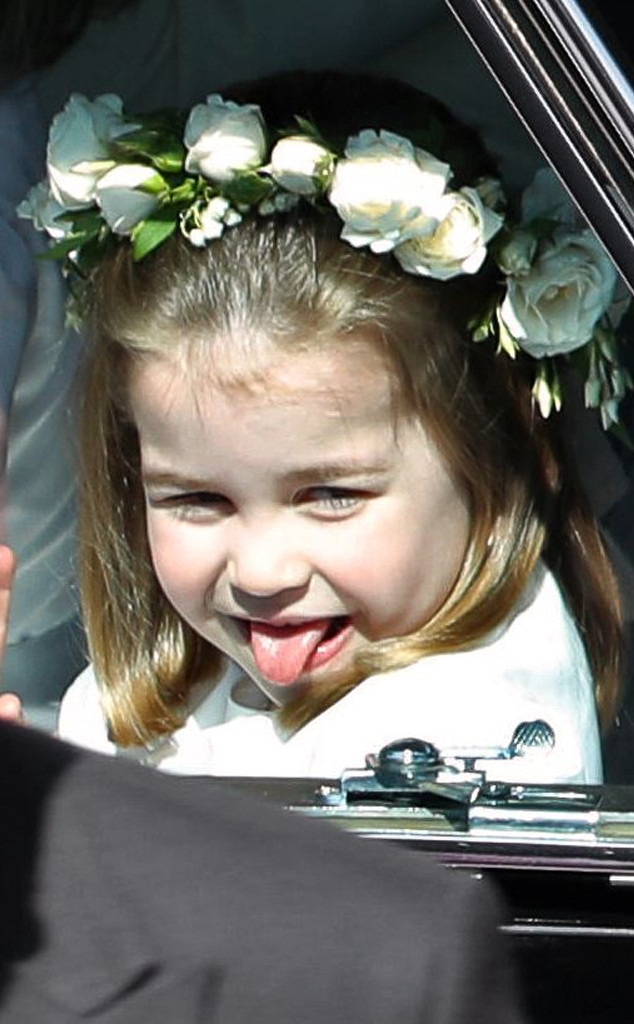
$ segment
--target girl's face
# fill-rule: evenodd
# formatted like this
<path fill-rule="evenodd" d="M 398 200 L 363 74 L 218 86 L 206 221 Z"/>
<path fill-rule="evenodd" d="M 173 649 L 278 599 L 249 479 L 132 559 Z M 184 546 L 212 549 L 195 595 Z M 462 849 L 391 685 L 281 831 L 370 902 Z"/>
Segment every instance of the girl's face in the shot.
<path fill-rule="evenodd" d="M 410 633 L 426 622 L 448 595 L 463 562 L 470 529 L 469 503 L 420 423 L 398 412 L 385 363 L 370 344 L 359 339 L 317 352 L 275 353 L 254 385 L 224 387 L 213 375 L 193 382 L 174 363 L 157 359 L 136 366 L 129 386 L 132 412 L 139 430 L 149 541 L 156 573 L 167 598 L 192 628 L 239 663 L 273 701 L 281 704 L 350 664 L 355 652 L 369 642 Z"/>

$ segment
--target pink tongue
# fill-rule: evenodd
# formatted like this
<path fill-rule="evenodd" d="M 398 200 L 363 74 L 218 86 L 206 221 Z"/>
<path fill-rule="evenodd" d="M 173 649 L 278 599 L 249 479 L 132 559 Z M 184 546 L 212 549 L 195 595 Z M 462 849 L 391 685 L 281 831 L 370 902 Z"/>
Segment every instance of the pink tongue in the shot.
<path fill-rule="evenodd" d="M 322 619 L 296 625 L 273 627 L 261 622 L 251 621 L 250 626 L 250 635 L 252 648 L 257 667 L 264 677 L 273 682 L 284 685 L 292 683 L 298 678 L 310 656 L 324 637 L 330 625 L 331 619 Z"/>

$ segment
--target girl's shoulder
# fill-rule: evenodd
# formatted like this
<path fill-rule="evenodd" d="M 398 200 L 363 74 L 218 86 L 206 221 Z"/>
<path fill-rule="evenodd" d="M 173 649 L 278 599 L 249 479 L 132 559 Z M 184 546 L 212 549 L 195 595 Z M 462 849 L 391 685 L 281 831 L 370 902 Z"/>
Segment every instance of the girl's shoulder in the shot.
<path fill-rule="evenodd" d="M 528 676 L 532 677 L 530 686 L 545 687 L 557 690 L 560 685 L 567 694 L 573 680 L 583 688 L 587 685 L 594 685 L 583 641 L 574 617 L 567 604 L 556 578 L 548 568 L 540 563 L 533 574 L 515 608 L 507 619 L 472 652 L 475 658 L 504 669 L 520 681 Z"/>
<path fill-rule="evenodd" d="M 101 706 L 99 686 L 93 666 L 89 664 L 71 684 L 62 698 L 58 715 L 57 734 L 59 738 L 101 752 L 113 753 L 115 749 L 108 737 L 106 721 Z"/>
<path fill-rule="evenodd" d="M 545 719 L 556 733 L 556 749 L 541 763 L 530 764 L 530 781 L 554 781 L 600 782 L 601 764 L 593 681 L 579 634 L 553 575 L 541 566 L 512 614 L 499 629 L 471 649 L 425 657 L 406 666 L 371 676 L 303 729 L 305 743 L 310 739 L 320 753 L 319 766 L 332 771 L 342 753 L 349 759 L 345 767 L 362 767 L 367 753 L 375 753 L 385 743 L 410 736 L 430 741 L 440 749 L 508 746 L 519 723 Z M 512 778 L 516 768 L 508 762 L 503 767 L 504 777 Z M 321 757 L 327 737 L 328 763 Z"/>
<path fill-rule="evenodd" d="M 218 774 L 244 774 L 240 767 L 244 760 L 234 748 L 242 740 L 250 740 L 256 747 L 264 741 L 266 746 L 278 747 L 270 716 L 255 707 L 245 707 L 233 701 L 233 693 L 242 678 L 241 670 L 232 662 L 228 662 L 217 680 L 203 680 L 190 690 L 187 716 L 182 725 L 169 735 L 160 737 L 144 746 L 120 748 L 110 741 L 101 699 L 101 684 L 92 665 L 88 665 L 69 687 L 62 699 L 58 719 L 58 734 L 60 738 L 98 752 L 114 754 L 177 774 L 209 774 L 219 768 Z M 262 738 L 262 718 L 265 726 Z"/>

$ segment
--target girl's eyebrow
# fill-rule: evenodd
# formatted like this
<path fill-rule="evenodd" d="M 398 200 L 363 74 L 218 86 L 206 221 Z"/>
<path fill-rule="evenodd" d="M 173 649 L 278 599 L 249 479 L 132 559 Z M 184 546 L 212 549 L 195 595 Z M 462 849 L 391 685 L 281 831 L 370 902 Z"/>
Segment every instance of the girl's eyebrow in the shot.
<path fill-rule="evenodd" d="M 288 471 L 284 474 L 285 478 L 297 484 L 313 483 L 317 480 L 335 480 L 360 477 L 372 478 L 384 475 L 390 467 L 388 460 L 378 459 L 371 462 L 350 460 L 328 463 L 321 463 Z"/>
<path fill-rule="evenodd" d="M 176 471 L 172 472 L 149 471 L 141 473 L 143 486 L 177 486 L 182 489 L 195 491 L 208 489 L 210 482 L 180 474 Z"/>
<path fill-rule="evenodd" d="M 385 474 L 389 469 L 388 461 L 381 459 L 373 462 L 349 460 L 340 462 L 324 463 L 290 469 L 284 472 L 283 479 L 297 486 L 307 485 L 319 481 L 328 481 L 359 477 L 374 478 Z M 176 472 L 149 471 L 142 473 L 143 485 L 156 487 L 167 486 L 194 491 L 209 490 L 210 480 L 199 479 Z"/>

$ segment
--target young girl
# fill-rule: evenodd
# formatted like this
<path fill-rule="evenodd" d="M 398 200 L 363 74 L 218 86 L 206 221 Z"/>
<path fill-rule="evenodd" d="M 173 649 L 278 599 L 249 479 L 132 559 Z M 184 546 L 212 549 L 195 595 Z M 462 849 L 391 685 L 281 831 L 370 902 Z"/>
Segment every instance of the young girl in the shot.
<path fill-rule="evenodd" d="M 95 329 L 85 380 L 81 526 L 82 600 L 93 662 L 62 701 L 59 730 L 62 737 L 184 773 L 335 776 L 394 739 L 416 735 L 440 747 L 506 748 L 518 723 L 545 719 L 554 731 L 554 747 L 535 755 L 492 762 L 489 778 L 600 782 L 599 716 L 606 725 L 614 714 L 619 688 L 620 627 L 617 589 L 597 528 L 579 491 L 556 416 L 541 415 L 561 402 L 558 371 L 571 348 L 587 356 L 588 392 L 600 377 L 603 415 L 614 414 L 620 383 L 615 357 L 599 352 L 595 335 L 613 294 L 615 273 L 589 231 L 541 218 L 516 227 L 470 133 L 460 133 L 442 109 L 395 84 L 334 76 L 285 79 L 260 90 L 267 121 L 288 126 L 301 109 L 313 116 L 328 144 L 305 119 L 278 140 L 268 138 L 260 107 L 210 97 L 182 119 L 126 119 L 115 97 L 73 98 L 50 132 L 48 203 L 57 202 L 60 255 L 88 281 L 77 302 L 90 301 Z M 46 221 L 31 197 L 30 215 Z"/>

